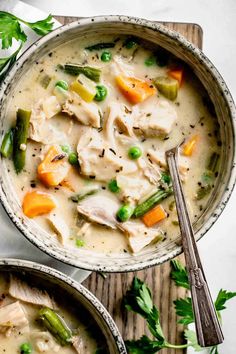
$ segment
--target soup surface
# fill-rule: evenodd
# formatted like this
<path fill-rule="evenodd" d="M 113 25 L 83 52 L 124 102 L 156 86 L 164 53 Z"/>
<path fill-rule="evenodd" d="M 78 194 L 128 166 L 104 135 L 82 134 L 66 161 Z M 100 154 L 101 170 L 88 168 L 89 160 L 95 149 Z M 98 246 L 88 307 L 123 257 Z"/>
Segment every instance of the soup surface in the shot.
<path fill-rule="evenodd" d="M 218 175 L 217 171 L 221 145 L 217 120 L 204 90 L 192 71 L 179 60 L 159 47 L 155 48 L 137 38 L 111 35 L 103 37 L 87 37 L 64 44 L 37 61 L 17 86 L 16 92 L 9 105 L 7 116 L 10 127 L 16 125 L 13 135 L 13 162 L 9 159 L 9 170 L 24 213 L 66 247 L 76 247 L 107 253 L 138 252 L 167 238 L 174 239 L 180 234 L 171 183 L 165 156 L 165 151 L 185 140 L 180 150 L 179 169 L 192 221 L 196 221 L 204 210 Z"/>
<path fill-rule="evenodd" d="M 48 292 L 44 289 L 33 286 L 31 281 L 24 277 L 15 274 L 1 273 L 0 278 L 0 353 L 12 354 L 17 353 L 25 354 L 38 353 L 57 353 L 68 354 L 79 353 L 96 354 L 101 348 L 105 354 L 107 350 L 104 346 L 104 340 L 93 321 L 80 305 L 64 293 L 59 296 L 60 290 L 55 293 L 55 299 L 53 291 Z"/>

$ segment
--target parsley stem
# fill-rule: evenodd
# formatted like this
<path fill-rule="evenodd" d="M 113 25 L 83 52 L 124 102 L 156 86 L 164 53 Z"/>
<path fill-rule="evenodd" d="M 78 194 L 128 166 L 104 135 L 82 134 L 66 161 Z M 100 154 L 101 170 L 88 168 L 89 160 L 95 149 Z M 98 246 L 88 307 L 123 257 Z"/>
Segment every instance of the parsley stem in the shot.
<path fill-rule="evenodd" d="M 190 345 L 186 343 L 187 344 L 177 345 L 176 345 L 166 342 L 165 345 L 166 348 L 181 349 L 182 349 L 186 348 Z"/>

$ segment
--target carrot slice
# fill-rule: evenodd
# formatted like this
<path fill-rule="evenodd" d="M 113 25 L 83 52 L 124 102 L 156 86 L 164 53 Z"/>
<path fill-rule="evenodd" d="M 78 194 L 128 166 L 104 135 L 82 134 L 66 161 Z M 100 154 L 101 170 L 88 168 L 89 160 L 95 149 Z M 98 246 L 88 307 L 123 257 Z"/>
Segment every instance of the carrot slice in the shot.
<path fill-rule="evenodd" d="M 167 74 L 169 74 L 167 75 L 177 80 L 179 84 L 179 86 L 181 86 L 183 82 L 183 69 L 181 68 L 177 68 L 179 69 L 173 69 L 169 70 Z"/>
<path fill-rule="evenodd" d="M 156 94 L 157 91 L 155 87 L 144 80 L 139 79 L 134 77 L 129 77 L 122 75 L 120 75 L 116 77 L 116 82 L 119 88 L 122 93 L 126 98 L 129 101 L 133 104 L 136 104 L 142 102 L 149 97 L 155 94 Z"/>
<path fill-rule="evenodd" d="M 150 227 L 154 225 L 162 220 L 166 218 L 167 215 L 162 205 L 158 205 L 152 209 L 145 214 L 144 215 L 142 218 L 142 220 L 147 227 Z"/>
<path fill-rule="evenodd" d="M 44 159 L 40 164 L 38 167 L 38 176 L 41 181 L 47 186 L 56 186 L 60 184 L 66 177 L 70 169 L 70 165 L 67 160 L 65 155 L 61 149 L 60 146 L 54 145 L 52 145 L 49 149 Z"/>
<path fill-rule="evenodd" d="M 24 197 L 22 206 L 24 214 L 29 217 L 32 218 L 36 216 L 48 213 L 53 209 L 57 206 L 56 205 L 52 198 L 50 194 L 39 191 L 34 191 L 32 192 L 28 192 Z"/>
<path fill-rule="evenodd" d="M 197 135 L 193 135 L 184 145 L 183 147 L 182 154 L 186 156 L 192 156 L 193 153 L 195 149 L 196 145 L 199 140 L 199 136 Z"/>

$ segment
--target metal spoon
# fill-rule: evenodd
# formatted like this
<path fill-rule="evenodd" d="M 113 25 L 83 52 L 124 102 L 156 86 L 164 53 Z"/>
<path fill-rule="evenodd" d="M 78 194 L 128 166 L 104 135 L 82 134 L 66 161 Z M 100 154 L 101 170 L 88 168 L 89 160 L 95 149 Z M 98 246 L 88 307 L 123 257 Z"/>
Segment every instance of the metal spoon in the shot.
<path fill-rule="evenodd" d="M 178 170 L 178 151 L 181 144 L 165 152 L 166 153 L 166 157 L 172 181 L 177 211 L 182 239 L 182 244 L 185 257 L 192 298 L 193 307 L 195 318 L 195 323 L 198 341 L 199 345 L 202 347 L 207 347 L 216 345 L 222 343 L 224 339 L 215 308 L 211 296 L 205 275 L 203 269 L 197 247 L 192 227 L 186 205 Z"/>

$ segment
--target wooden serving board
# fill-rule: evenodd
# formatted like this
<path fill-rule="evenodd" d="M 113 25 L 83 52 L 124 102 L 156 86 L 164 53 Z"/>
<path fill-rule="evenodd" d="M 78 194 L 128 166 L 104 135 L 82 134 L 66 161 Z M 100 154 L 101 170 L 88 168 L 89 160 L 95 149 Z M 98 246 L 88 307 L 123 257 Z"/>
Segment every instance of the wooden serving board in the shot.
<path fill-rule="evenodd" d="M 160 311 L 163 330 L 166 337 L 170 343 L 180 344 L 183 340 L 182 336 L 183 326 L 176 325 L 177 321 L 173 304 L 173 300 L 186 295 L 185 289 L 177 288 L 171 280 L 169 276 L 170 272 L 170 263 L 166 262 L 165 264 L 137 272 L 124 274 L 122 273 L 109 274 L 105 280 L 100 274 L 92 273 L 82 284 L 87 288 L 102 302 L 114 319 L 124 339 L 137 339 L 144 334 L 150 335 L 144 322 L 140 316 L 130 313 L 123 309 L 121 305 L 121 301 L 128 288 L 129 288 L 134 276 L 137 276 L 148 284 L 153 294 L 155 304 Z M 184 23 L 159 22 L 173 30 L 178 31 L 190 41 L 200 48 L 202 48 L 202 43 L 203 35 L 201 27 L 198 24 Z M 63 24 L 78 20 L 78 17 L 57 17 L 55 18 Z M 166 349 L 159 352 L 163 354 L 184 354 L 183 350 Z M 183 262 L 183 256 L 179 257 Z"/>

